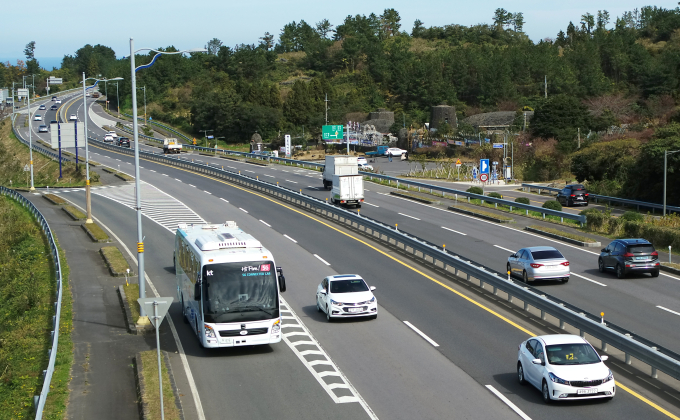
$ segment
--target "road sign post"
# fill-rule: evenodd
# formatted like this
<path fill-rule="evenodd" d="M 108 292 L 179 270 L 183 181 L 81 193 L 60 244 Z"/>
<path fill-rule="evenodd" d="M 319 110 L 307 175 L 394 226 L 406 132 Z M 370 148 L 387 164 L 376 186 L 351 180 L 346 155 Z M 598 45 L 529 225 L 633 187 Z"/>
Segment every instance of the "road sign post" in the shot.
<path fill-rule="evenodd" d="M 288 134 L 286 134 L 285 137 L 285 154 L 287 159 L 290 159 L 291 157 L 291 136 Z"/>
<path fill-rule="evenodd" d="M 162 376 L 160 352 L 159 332 L 159 328 L 170 306 L 173 301 L 173 297 L 159 297 L 155 298 L 139 298 L 138 301 L 142 308 L 146 307 L 147 308 L 146 312 L 148 313 L 151 305 L 153 308 L 153 316 L 149 317 L 151 322 L 155 328 L 156 332 L 157 355 L 158 367 L 159 389 L 161 416 L 161 420 L 164 420 L 163 389 L 162 391 Z"/>
<path fill-rule="evenodd" d="M 335 140 L 342 140 L 344 135 L 344 127 L 341 125 L 323 125 L 322 128 L 322 138 L 324 141 Z"/>
<path fill-rule="evenodd" d="M 456 163 L 457 173 L 457 178 L 459 182 L 460 180 L 460 168 L 462 164 L 462 163 L 460 159 L 457 159 Z"/>

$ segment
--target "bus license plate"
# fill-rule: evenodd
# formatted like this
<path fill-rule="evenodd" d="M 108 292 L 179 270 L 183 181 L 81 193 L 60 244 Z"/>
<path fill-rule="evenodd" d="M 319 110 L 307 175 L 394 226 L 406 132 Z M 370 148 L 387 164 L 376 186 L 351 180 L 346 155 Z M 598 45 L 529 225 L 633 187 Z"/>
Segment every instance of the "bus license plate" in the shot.
<path fill-rule="evenodd" d="M 576 392 L 579 394 L 595 394 L 599 391 L 595 388 L 590 388 L 588 389 L 580 389 Z"/>
<path fill-rule="evenodd" d="M 362 310 L 362 308 L 349 308 L 349 312 L 351 313 L 355 313 L 363 311 Z"/>

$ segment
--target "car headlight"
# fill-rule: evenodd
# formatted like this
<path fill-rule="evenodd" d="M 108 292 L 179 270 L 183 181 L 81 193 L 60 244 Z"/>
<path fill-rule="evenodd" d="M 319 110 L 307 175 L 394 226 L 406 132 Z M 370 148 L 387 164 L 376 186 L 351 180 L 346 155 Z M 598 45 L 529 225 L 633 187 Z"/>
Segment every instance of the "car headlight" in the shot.
<path fill-rule="evenodd" d="M 550 371 L 549 376 L 550 380 L 553 382 L 566 385 L 570 385 L 570 382 L 562 379 L 558 377 L 551 372 Z"/>
<path fill-rule="evenodd" d="M 376 301 L 376 299 L 374 295 L 368 302 L 368 303 L 372 303 Z"/>
<path fill-rule="evenodd" d="M 279 333 L 281 325 L 281 320 L 279 319 L 277 320 L 276 320 L 272 326 L 272 333 Z"/>
<path fill-rule="evenodd" d="M 608 375 L 603 381 L 603 383 L 605 383 L 614 379 L 613 374 L 613 373 L 610 369 Z"/>
<path fill-rule="evenodd" d="M 205 325 L 204 326 L 206 337 L 211 338 L 216 338 L 216 335 L 214 330 L 211 326 Z"/>
<path fill-rule="evenodd" d="M 331 299 L 331 304 L 334 305 L 339 306 L 343 306 L 343 303 L 341 302 L 335 301 Z"/>

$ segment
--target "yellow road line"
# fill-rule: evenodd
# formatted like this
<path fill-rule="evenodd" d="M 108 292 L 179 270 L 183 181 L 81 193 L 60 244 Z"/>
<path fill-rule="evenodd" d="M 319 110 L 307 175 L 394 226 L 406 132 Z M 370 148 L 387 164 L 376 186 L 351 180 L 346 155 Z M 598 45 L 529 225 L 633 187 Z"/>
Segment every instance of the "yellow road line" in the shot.
<path fill-rule="evenodd" d="M 250 190 L 216 178 L 189 170 L 151 160 L 140 158 L 140 160 L 144 160 L 175 169 L 196 175 L 230 186 L 250 194 L 255 195 L 299 214 L 350 238 L 368 247 L 390 259 L 415 272 L 450 291 L 471 303 L 531 336 L 536 336 L 536 334 L 468 296 L 435 279 L 403 261 L 392 256 L 372 245 L 323 221 L 271 198 Z M 617 386 L 662 413 L 675 420 L 680 420 L 680 417 L 676 416 L 660 406 L 627 387 L 616 381 Z M 103 150 L 111 150 L 92 145 Z M 113 151 L 115 153 L 128 156 L 129 155 Z"/>

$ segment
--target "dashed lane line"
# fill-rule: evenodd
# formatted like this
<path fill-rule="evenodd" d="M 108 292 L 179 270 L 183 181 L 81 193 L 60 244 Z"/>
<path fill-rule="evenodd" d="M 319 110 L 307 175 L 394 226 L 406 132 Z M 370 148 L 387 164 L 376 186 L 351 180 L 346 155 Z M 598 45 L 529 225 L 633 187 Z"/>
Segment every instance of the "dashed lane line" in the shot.
<path fill-rule="evenodd" d="M 297 243 L 297 241 L 291 237 L 286 234 L 283 235 L 283 236 L 295 243 Z"/>
<path fill-rule="evenodd" d="M 439 347 L 439 344 L 437 343 L 425 334 L 412 324 L 408 321 L 403 321 L 405 325 L 406 325 L 427 341 L 432 345 L 435 347 Z"/>
<path fill-rule="evenodd" d="M 442 230 L 443 229 L 454 232 L 455 233 L 465 236 L 467 236 L 467 234 L 465 233 L 454 230 L 447 227 L 442 226 Z"/>
<path fill-rule="evenodd" d="M 326 261 L 318 255 L 317 254 L 313 254 L 314 256 L 315 257 L 325 264 L 325 265 L 330 266 L 331 264 Z"/>

